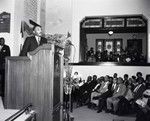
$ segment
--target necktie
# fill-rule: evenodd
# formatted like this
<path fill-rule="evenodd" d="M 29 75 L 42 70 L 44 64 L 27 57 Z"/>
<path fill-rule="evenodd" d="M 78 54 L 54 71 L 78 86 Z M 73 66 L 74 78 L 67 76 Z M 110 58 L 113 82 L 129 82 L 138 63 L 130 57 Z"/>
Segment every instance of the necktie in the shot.
<path fill-rule="evenodd" d="M 41 38 L 39 36 L 38 38 L 38 45 L 40 45 L 40 42 Z"/>
<path fill-rule="evenodd" d="M 116 84 L 115 82 L 112 86 L 112 90 L 115 90 Z"/>
<path fill-rule="evenodd" d="M 137 92 L 141 85 L 139 85 L 135 88 L 134 92 Z"/>
<path fill-rule="evenodd" d="M 119 92 L 120 88 L 120 85 L 119 85 L 116 91 L 117 92 Z"/>

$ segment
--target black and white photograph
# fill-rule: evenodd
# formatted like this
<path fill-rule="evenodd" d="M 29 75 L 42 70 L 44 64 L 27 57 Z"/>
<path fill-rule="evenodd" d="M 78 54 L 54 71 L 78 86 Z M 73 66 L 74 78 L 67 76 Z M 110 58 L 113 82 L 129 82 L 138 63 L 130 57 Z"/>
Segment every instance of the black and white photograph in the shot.
<path fill-rule="evenodd" d="M 150 23 L 150 0 L 0 0 L 0 121 L 150 121 Z"/>

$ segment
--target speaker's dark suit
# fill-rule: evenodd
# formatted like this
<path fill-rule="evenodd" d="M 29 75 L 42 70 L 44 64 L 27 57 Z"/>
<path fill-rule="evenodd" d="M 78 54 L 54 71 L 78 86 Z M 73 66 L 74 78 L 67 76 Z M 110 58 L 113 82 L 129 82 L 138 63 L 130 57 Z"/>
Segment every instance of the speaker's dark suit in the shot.
<path fill-rule="evenodd" d="M 27 56 L 27 52 L 34 51 L 38 46 L 42 45 L 42 44 L 47 43 L 47 39 L 42 37 L 41 36 L 40 44 L 38 45 L 38 43 L 35 37 L 36 36 L 30 36 L 32 37 L 27 37 L 24 43 L 22 50 L 20 54 L 20 56 Z"/>

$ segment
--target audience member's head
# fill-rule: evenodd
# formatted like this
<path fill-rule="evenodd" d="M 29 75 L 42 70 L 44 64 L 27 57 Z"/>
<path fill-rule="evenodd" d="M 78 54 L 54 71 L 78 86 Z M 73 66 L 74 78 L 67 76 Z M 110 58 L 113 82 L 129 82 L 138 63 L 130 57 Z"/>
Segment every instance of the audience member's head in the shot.
<path fill-rule="evenodd" d="M 131 89 L 132 85 L 128 83 L 126 87 L 129 89 Z"/>
<path fill-rule="evenodd" d="M 137 72 L 136 74 L 137 78 L 142 77 L 142 73 L 141 72 Z"/>
<path fill-rule="evenodd" d="M 124 78 L 120 77 L 118 79 L 118 84 L 122 84 L 123 83 L 123 79 Z"/>
<path fill-rule="evenodd" d="M 83 78 L 82 82 L 85 83 L 85 80 Z"/>
<path fill-rule="evenodd" d="M 113 83 L 118 83 L 118 78 L 113 78 Z"/>
<path fill-rule="evenodd" d="M 124 80 L 128 80 L 128 76 L 129 78 L 128 74 L 124 74 Z"/>
<path fill-rule="evenodd" d="M 87 79 L 87 83 L 91 81 L 92 80 L 92 76 L 88 76 Z"/>
<path fill-rule="evenodd" d="M 128 79 L 128 84 L 132 84 L 133 79 L 131 78 Z"/>
<path fill-rule="evenodd" d="M 106 81 L 104 82 L 109 81 L 109 77 L 110 76 L 106 75 L 104 80 Z"/>
<path fill-rule="evenodd" d="M 97 76 L 95 75 L 93 75 L 93 80 L 97 80 Z"/>
<path fill-rule="evenodd" d="M 110 84 L 111 83 L 113 83 L 113 77 L 109 77 Z"/>
<path fill-rule="evenodd" d="M 146 81 L 147 79 L 150 83 L 150 74 L 147 74 L 146 77 Z"/>
<path fill-rule="evenodd" d="M 138 80 L 138 84 L 142 84 L 144 82 L 144 78 L 143 77 L 139 77 Z"/>
<path fill-rule="evenodd" d="M 99 77 L 97 80 L 97 84 L 98 82 L 100 84 L 102 81 Z"/>
<path fill-rule="evenodd" d="M 104 81 L 104 76 L 101 76 L 100 78 L 101 82 Z"/>
<path fill-rule="evenodd" d="M 74 75 L 78 75 L 78 72 L 74 72 Z"/>
<path fill-rule="evenodd" d="M 133 75 L 132 78 L 134 80 L 136 80 L 136 76 Z"/>
<path fill-rule="evenodd" d="M 113 78 L 117 78 L 118 74 L 116 73 L 114 73 Z"/>

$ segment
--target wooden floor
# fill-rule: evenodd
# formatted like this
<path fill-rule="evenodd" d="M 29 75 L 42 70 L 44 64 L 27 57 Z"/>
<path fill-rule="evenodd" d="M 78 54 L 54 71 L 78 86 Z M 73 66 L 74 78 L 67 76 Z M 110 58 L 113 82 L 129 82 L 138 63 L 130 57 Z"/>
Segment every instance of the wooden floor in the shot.
<path fill-rule="evenodd" d="M 98 113 L 94 110 L 89 109 L 85 106 L 81 107 L 80 107 L 73 109 L 72 115 L 74 116 L 74 121 L 135 121 L 135 116 L 119 116 L 108 113 L 105 113 L 104 111 L 100 113 Z"/>

